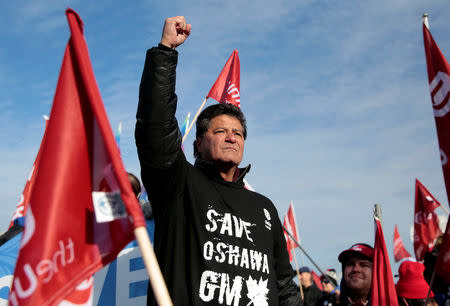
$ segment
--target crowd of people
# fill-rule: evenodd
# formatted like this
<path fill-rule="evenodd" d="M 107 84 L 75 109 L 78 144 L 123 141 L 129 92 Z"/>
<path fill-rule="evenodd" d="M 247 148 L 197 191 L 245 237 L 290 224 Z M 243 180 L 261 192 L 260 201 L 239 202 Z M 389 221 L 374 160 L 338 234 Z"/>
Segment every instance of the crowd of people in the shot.
<path fill-rule="evenodd" d="M 314 282 L 310 268 L 306 266 L 299 268 L 301 284 L 304 296 L 304 305 L 371 305 L 372 271 L 374 252 L 373 248 L 367 244 L 357 243 L 339 254 L 338 259 L 342 266 L 342 280 L 338 282 L 337 272 L 333 269 L 328 269 L 320 278 L 320 285 Z M 396 284 L 396 291 L 399 305 L 445 305 L 445 297 L 435 295 L 424 277 L 425 268 L 424 264 L 409 258 L 401 262 L 398 273 L 399 278 Z"/>
<path fill-rule="evenodd" d="M 177 98 L 175 87 L 178 53 L 175 49 L 185 42 L 191 32 L 192 26 L 181 16 L 166 19 L 160 43 L 147 51 L 140 87 L 135 136 L 141 168 L 141 177 L 152 205 L 152 216 L 155 222 L 154 248 L 170 295 L 175 305 L 339 305 L 371 305 L 372 273 L 374 250 L 369 244 L 357 243 L 341 252 L 337 258 L 342 267 L 342 278 L 339 283 L 336 271 L 328 268 L 320 277 L 321 290 L 315 283 L 310 268 L 305 266 L 294 272 L 290 263 L 282 228 L 276 209 L 269 198 L 245 188 L 244 179 L 251 166 L 239 167 L 242 160 L 247 132 L 246 119 L 240 108 L 229 103 L 214 104 L 203 110 L 196 121 L 196 133 L 194 143 L 195 165 L 188 162 L 181 147 L 182 139 L 176 118 Z M 424 268 L 422 262 L 406 261 L 400 265 L 397 287 L 398 301 L 401 305 L 436 305 L 434 296 L 423 276 Z M 158 305 L 157 297 L 149 284 L 147 305 Z M 300 285 L 294 282 L 295 275 L 300 275 Z"/>

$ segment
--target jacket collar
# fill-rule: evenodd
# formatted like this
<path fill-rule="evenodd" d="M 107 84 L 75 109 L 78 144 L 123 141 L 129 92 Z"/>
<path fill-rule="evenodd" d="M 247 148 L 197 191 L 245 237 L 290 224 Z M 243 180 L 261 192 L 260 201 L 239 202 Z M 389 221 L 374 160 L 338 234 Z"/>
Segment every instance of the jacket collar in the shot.
<path fill-rule="evenodd" d="M 250 170 L 251 166 L 250 164 L 243 168 L 238 168 L 238 172 L 239 174 L 237 178 L 232 181 L 234 182 L 228 182 L 224 180 L 212 162 L 204 160 L 198 158 L 195 162 L 194 167 L 199 169 L 207 176 L 215 181 L 228 185 L 232 186 L 232 185 L 240 187 L 244 186 L 243 180 L 245 176 Z"/>

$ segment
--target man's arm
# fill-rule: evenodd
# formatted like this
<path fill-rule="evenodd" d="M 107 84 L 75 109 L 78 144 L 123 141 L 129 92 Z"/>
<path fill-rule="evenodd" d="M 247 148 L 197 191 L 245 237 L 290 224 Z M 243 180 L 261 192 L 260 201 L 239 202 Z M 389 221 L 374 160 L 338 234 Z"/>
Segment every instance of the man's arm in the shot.
<path fill-rule="evenodd" d="M 279 303 L 280 306 L 292 306 L 290 305 L 303 306 L 304 304 L 301 298 L 299 287 L 295 283 L 293 280 L 295 274 L 293 270 L 289 261 L 289 255 L 288 257 L 286 242 L 283 233 L 280 220 L 277 217 L 276 220 L 277 224 L 275 226 L 276 230 L 274 232 L 274 252 L 276 260 L 277 286 L 278 287 Z"/>
<path fill-rule="evenodd" d="M 170 167 L 174 162 L 178 156 L 181 145 L 181 137 L 175 115 L 177 103 L 177 97 L 175 93 L 175 89 L 176 69 L 178 54 L 174 49 L 185 41 L 190 32 L 191 26 L 186 23 L 184 17 L 179 16 L 166 19 L 161 40 L 161 42 L 157 48 L 148 49 L 140 86 L 136 128 L 135 135 L 139 158 L 143 169 L 148 167 L 162 169 Z"/>

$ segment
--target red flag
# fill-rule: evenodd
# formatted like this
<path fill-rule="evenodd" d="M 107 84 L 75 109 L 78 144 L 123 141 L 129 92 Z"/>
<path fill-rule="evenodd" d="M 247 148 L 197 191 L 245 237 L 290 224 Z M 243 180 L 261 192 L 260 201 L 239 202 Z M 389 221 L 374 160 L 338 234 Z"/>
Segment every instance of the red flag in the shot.
<path fill-rule="evenodd" d="M 428 190 L 422 185 L 420 181 L 416 179 L 415 192 L 415 203 L 414 226 L 414 248 L 417 261 L 421 261 L 424 259 L 425 253 L 430 252 L 434 245 L 437 237 L 442 233 L 439 227 L 439 220 L 434 211 L 440 204 Z"/>
<path fill-rule="evenodd" d="M 318 276 L 314 270 L 311 270 L 311 275 L 312 273 L 313 280 L 317 287 L 321 290 L 323 290 L 323 288 L 320 277 Z"/>
<path fill-rule="evenodd" d="M 240 107 L 240 63 L 237 49 L 236 51 L 235 49 L 227 61 L 220 74 L 216 81 L 208 93 L 207 98 L 212 98 L 216 100 L 221 103 L 228 103 Z"/>
<path fill-rule="evenodd" d="M 283 225 L 292 236 L 299 242 L 299 237 L 296 222 L 295 214 L 293 206 L 293 203 L 291 202 L 287 213 L 285 216 L 284 220 Z M 287 245 L 287 249 L 289 254 L 289 259 L 290 261 L 294 260 L 292 255 L 291 250 L 297 247 L 296 243 L 290 238 L 288 234 L 287 234 L 285 230 L 284 233 Z"/>
<path fill-rule="evenodd" d="M 450 66 L 425 24 L 423 24 L 423 29 L 424 45 L 427 64 L 427 69 L 433 108 L 440 150 L 441 161 L 448 200 L 450 196 L 450 166 L 448 162 L 448 153 L 450 150 L 450 115 L 448 115 L 450 108 Z M 443 277 L 450 284 L 450 235 L 449 222 L 447 222 L 446 230 L 441 248 L 437 260 L 435 267 L 436 273 Z"/>
<path fill-rule="evenodd" d="M 397 296 L 389 259 L 387 248 L 386 248 L 384 236 L 380 220 L 375 218 L 376 231 L 375 235 L 374 254 L 372 281 L 372 305 L 385 305 L 398 306 Z"/>
<path fill-rule="evenodd" d="M 436 262 L 434 271 L 445 280 L 450 285 L 450 215 L 449 217 L 443 239 Z"/>
<path fill-rule="evenodd" d="M 34 185 L 35 179 L 35 174 L 39 166 L 39 162 L 41 154 L 42 148 L 42 144 L 44 143 L 46 135 L 48 119 L 46 118 L 44 135 L 43 136 L 39 150 L 29 175 L 20 199 L 10 223 L 9 228 L 13 225 L 15 220 L 25 216 L 27 210 L 31 192 Z"/>
<path fill-rule="evenodd" d="M 66 13 L 71 33 L 65 52 L 44 143 L 43 142 L 39 168 L 36 174 L 34 187 L 31 195 L 9 300 L 11 305 L 55 305 L 76 289 L 89 288 L 89 283 L 84 286 L 80 283 L 113 260 L 124 246 L 134 239 L 133 229 L 146 224 L 141 210 L 127 177 L 101 98 L 92 69 L 85 40 L 82 31 L 82 22 L 79 16 L 69 8 Z"/>
<path fill-rule="evenodd" d="M 433 108 L 441 157 L 441 161 L 446 189 L 448 199 L 450 195 L 450 166 L 448 162 L 448 155 L 450 151 L 450 114 L 447 113 L 450 111 L 450 66 L 433 38 L 427 27 L 423 23 L 423 33 L 424 43 L 427 65 L 428 77 Z"/>
<path fill-rule="evenodd" d="M 405 258 L 411 257 L 410 253 L 406 250 L 403 243 L 398 231 L 397 225 L 395 225 L 394 236 L 394 256 L 395 262 L 397 262 Z"/>

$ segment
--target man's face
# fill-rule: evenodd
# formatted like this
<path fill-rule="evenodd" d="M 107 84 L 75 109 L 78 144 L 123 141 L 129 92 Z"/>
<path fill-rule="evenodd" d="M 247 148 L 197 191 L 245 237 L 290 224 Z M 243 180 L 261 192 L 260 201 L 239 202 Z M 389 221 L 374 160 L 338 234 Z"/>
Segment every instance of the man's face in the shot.
<path fill-rule="evenodd" d="M 356 257 L 351 256 L 345 264 L 344 273 L 344 279 L 348 288 L 354 291 L 362 291 L 364 292 L 370 290 L 371 286 L 372 278 L 372 262 L 366 259 L 363 259 Z"/>
<path fill-rule="evenodd" d="M 301 274 L 300 272 L 300 277 L 301 283 L 303 286 L 307 287 L 311 285 L 312 279 L 311 273 L 307 272 L 302 272 Z"/>
<path fill-rule="evenodd" d="M 211 119 L 211 123 L 209 129 L 203 137 L 197 139 L 197 145 L 202 159 L 215 162 L 228 163 L 228 164 L 239 165 L 242 160 L 244 148 L 244 137 L 242 125 L 237 118 L 227 115 L 220 115 Z"/>

